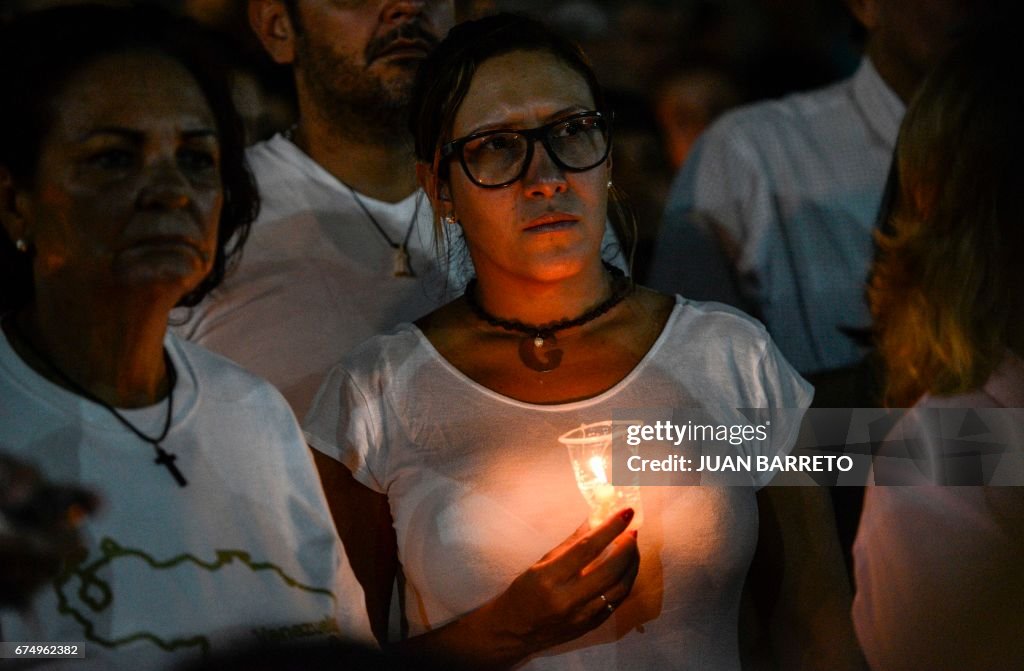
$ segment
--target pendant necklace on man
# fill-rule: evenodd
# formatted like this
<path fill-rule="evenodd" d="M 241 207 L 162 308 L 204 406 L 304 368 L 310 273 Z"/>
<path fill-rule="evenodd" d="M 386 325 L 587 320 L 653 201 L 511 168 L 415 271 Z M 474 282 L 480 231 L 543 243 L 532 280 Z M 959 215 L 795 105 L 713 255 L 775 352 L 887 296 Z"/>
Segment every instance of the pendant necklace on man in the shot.
<path fill-rule="evenodd" d="M 412 233 L 416 226 L 422 201 L 424 195 L 422 191 L 417 194 L 413 213 L 408 225 L 404 238 L 401 243 L 394 242 L 386 232 L 354 189 L 346 183 L 346 185 L 353 198 L 363 212 L 385 241 L 394 251 L 392 271 L 394 277 L 416 277 L 415 273 L 412 267 L 408 248 L 408 244 Z"/>
<path fill-rule="evenodd" d="M 130 422 L 112 406 L 96 396 L 74 381 L 50 359 L 37 349 L 19 328 L 15 320 L 11 318 L 9 325 L 25 348 L 50 369 L 66 386 L 87 399 L 105 408 L 123 425 L 139 438 L 153 447 L 157 455 L 153 463 L 164 466 L 180 487 L 186 487 L 187 481 L 175 463 L 177 456 L 163 449 L 161 445 L 169 432 L 173 415 L 173 395 L 177 380 L 177 373 L 169 354 L 164 349 L 163 354 L 168 377 L 167 409 L 163 427 L 159 436 L 155 438 L 148 436 Z"/>
<path fill-rule="evenodd" d="M 583 325 L 598 318 L 616 306 L 632 292 L 633 284 L 618 267 L 606 262 L 602 262 L 612 279 L 612 291 L 609 297 L 602 302 L 576 318 L 567 318 L 542 326 L 525 324 L 516 320 L 506 320 L 495 316 L 486 311 L 476 299 L 476 277 L 472 278 L 467 285 L 464 296 L 466 303 L 477 317 L 491 325 L 505 330 L 526 334 L 519 342 L 518 354 L 522 363 L 530 369 L 540 372 L 550 372 L 560 365 L 563 354 L 557 343 L 555 333 L 571 328 Z"/>

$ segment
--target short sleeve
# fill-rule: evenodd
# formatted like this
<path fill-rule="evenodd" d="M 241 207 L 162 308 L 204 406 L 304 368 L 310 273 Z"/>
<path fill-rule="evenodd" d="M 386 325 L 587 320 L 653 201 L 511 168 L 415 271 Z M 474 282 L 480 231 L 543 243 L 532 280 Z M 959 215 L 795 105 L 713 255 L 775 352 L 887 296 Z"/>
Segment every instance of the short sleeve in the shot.
<path fill-rule="evenodd" d="M 813 387 L 796 372 L 771 340 L 767 339 L 764 344 L 764 348 L 757 370 L 760 385 L 766 400 L 765 406 L 769 412 L 772 426 L 766 447 L 769 459 L 777 456 L 784 456 L 791 452 L 797 439 L 803 416 L 813 398 Z M 774 471 L 769 470 L 756 474 L 754 483 L 757 488 L 765 487 L 775 475 Z"/>
<path fill-rule="evenodd" d="M 313 404 L 303 423 L 303 430 L 307 441 L 311 447 L 346 466 L 359 482 L 378 493 L 385 493 L 383 474 L 380 413 L 378 408 L 369 402 L 367 395 L 347 369 L 340 365 L 332 369 L 315 397 Z"/>

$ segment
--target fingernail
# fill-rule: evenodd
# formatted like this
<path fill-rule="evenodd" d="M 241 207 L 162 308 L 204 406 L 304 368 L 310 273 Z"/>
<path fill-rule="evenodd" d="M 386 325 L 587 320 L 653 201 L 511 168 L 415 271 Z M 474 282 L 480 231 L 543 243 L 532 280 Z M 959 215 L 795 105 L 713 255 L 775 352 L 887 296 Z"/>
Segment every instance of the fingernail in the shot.
<path fill-rule="evenodd" d="M 619 513 L 623 521 L 627 522 L 631 521 L 634 516 L 634 509 L 628 508 Z"/>

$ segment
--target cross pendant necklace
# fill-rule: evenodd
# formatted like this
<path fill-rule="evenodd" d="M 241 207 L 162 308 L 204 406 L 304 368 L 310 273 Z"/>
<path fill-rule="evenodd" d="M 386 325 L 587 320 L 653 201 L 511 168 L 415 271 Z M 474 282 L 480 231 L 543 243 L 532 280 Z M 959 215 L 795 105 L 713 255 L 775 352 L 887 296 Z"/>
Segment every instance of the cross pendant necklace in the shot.
<path fill-rule="evenodd" d="M 173 462 L 177 459 L 177 456 L 164 450 L 159 444 L 153 444 L 158 455 L 154 461 L 154 463 L 165 466 L 171 475 L 181 487 L 185 487 L 187 482 L 183 475 Z"/>
<path fill-rule="evenodd" d="M 153 463 L 165 466 L 171 476 L 180 487 L 184 487 L 188 484 L 186 478 L 174 463 L 178 456 L 164 450 L 161 445 L 169 432 L 173 415 L 174 390 L 177 380 L 177 372 L 169 355 L 164 348 L 163 355 L 168 377 L 168 393 L 167 410 L 163 427 L 159 436 L 155 438 L 146 435 L 130 422 L 113 407 L 87 390 L 68 376 L 51 360 L 36 348 L 20 329 L 15 318 L 11 318 L 7 323 L 22 345 L 53 372 L 55 376 L 76 393 L 105 408 L 122 424 L 142 440 L 154 447 L 157 456 Z"/>

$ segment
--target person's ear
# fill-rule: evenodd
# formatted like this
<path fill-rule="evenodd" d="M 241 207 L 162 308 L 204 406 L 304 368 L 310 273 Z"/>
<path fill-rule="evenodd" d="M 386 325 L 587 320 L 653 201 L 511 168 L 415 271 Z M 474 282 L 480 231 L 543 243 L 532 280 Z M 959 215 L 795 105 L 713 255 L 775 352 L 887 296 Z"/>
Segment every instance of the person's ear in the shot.
<path fill-rule="evenodd" d="M 0 224 L 12 242 L 19 246 L 19 251 L 26 251 L 20 245 L 31 245 L 31 234 L 28 223 L 29 219 L 26 214 L 29 207 L 27 194 L 17 188 L 12 174 L 9 169 L 4 166 L 0 166 Z"/>
<path fill-rule="evenodd" d="M 418 183 L 427 195 L 435 209 L 440 205 L 451 202 L 451 197 L 449 187 L 445 181 L 441 180 L 430 164 L 418 161 L 416 164 L 416 174 Z"/>
<path fill-rule="evenodd" d="M 287 7 L 282 0 L 249 0 L 248 7 L 249 22 L 252 29 L 273 61 L 279 64 L 292 64 L 295 58 L 296 28 Z M 297 5 L 295 11 L 300 11 Z"/>
<path fill-rule="evenodd" d="M 454 208 L 449 185 L 438 177 L 432 166 L 423 162 L 417 162 L 416 166 L 417 180 L 429 199 L 433 210 L 437 216 L 442 222 L 451 223 L 455 222 Z"/>
<path fill-rule="evenodd" d="M 848 8 L 860 24 L 869 32 L 877 29 L 879 22 L 879 4 L 878 0 L 846 0 Z"/>

